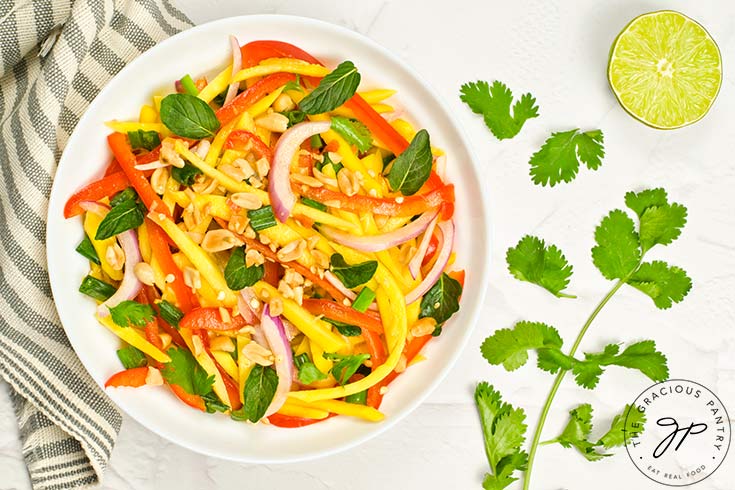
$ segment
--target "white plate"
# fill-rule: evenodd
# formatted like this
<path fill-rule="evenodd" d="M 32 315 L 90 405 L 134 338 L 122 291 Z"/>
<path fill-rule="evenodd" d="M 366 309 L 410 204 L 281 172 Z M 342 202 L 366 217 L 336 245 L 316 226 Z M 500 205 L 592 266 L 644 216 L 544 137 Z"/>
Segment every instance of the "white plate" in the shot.
<path fill-rule="evenodd" d="M 227 65 L 230 51 L 227 35 L 234 34 L 241 43 L 259 39 L 277 39 L 292 43 L 308 51 L 331 67 L 346 59 L 352 60 L 363 75 L 362 90 L 384 86 L 398 90 L 394 103 L 405 108 L 408 119 L 429 131 L 434 145 L 444 148 L 448 155 L 447 176 L 456 186 L 457 266 L 468 270 L 460 312 L 448 322 L 441 337 L 431 342 L 424 352 L 428 360 L 410 368 L 392 384 L 381 408 L 387 417 L 382 423 L 371 423 L 342 416 L 298 430 L 232 422 L 226 415 L 211 415 L 193 410 L 177 400 L 168 390 L 157 388 L 122 388 L 106 390 L 110 397 L 122 410 L 152 431 L 180 445 L 205 454 L 245 462 L 289 462 L 327 455 L 356 445 L 386 430 L 417 407 L 445 376 L 462 351 L 477 318 L 488 277 L 489 250 L 485 200 L 468 143 L 457 122 L 429 86 L 401 60 L 367 38 L 352 31 L 320 21 L 289 16 L 259 15 L 224 19 L 192 28 L 155 46 L 124 68 L 100 93 L 79 122 L 61 158 L 51 195 L 48 219 L 48 260 L 51 285 L 59 314 L 71 343 L 88 371 L 101 387 L 108 377 L 122 368 L 115 354 L 121 342 L 93 319 L 94 302 L 76 291 L 89 266 L 74 250 L 83 236 L 80 218 L 64 220 L 62 211 L 65 201 L 77 188 L 101 176 L 111 156 L 106 145 L 106 119 L 136 120 L 141 104 L 150 103 L 150 96 L 184 74 L 210 73 Z"/>

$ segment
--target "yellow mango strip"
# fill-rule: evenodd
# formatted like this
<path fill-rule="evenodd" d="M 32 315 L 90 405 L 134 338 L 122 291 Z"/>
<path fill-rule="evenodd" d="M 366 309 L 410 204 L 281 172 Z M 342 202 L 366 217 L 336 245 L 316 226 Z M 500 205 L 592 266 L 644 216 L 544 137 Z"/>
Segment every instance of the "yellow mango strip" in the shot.
<path fill-rule="evenodd" d="M 327 352 L 335 352 L 345 347 L 346 343 L 341 336 L 333 332 L 330 324 L 314 316 L 293 300 L 284 298 L 278 290 L 264 281 L 258 281 L 253 287 L 254 292 L 263 300 L 266 295 L 269 299 L 276 298 L 280 298 L 283 302 L 283 315 L 300 331 L 310 338 L 312 348 L 316 343 Z"/>
<path fill-rule="evenodd" d="M 216 162 L 225 143 L 231 132 L 235 127 L 237 119 L 233 119 L 220 129 L 214 138 L 206 155 L 204 161 L 209 165 L 216 166 Z"/>
<path fill-rule="evenodd" d="M 164 363 L 170 362 L 170 357 L 144 338 L 134 327 L 120 327 L 112 321 L 111 316 L 101 317 L 97 315 L 97 320 L 121 339 L 130 345 L 138 349 L 155 360 Z"/>
<path fill-rule="evenodd" d="M 250 338 L 245 335 L 237 335 L 238 366 L 238 370 L 239 392 L 241 400 L 244 404 L 244 389 L 245 383 L 254 365 L 254 364 L 242 354 L 243 348 L 250 342 Z"/>
<path fill-rule="evenodd" d="M 155 123 L 158 118 L 158 114 L 155 108 L 149 105 L 143 105 L 140 110 L 139 115 L 139 123 Z"/>
<path fill-rule="evenodd" d="M 369 154 L 363 158 L 361 160 L 368 172 L 372 171 L 376 176 L 381 174 L 383 170 L 383 164 L 381 156 L 379 150 L 378 152 Z"/>
<path fill-rule="evenodd" d="M 237 304 L 237 298 L 233 291 L 229 289 L 222 273 L 212 257 L 193 241 L 189 235 L 182 230 L 170 219 L 161 213 L 149 213 L 148 217 L 161 227 L 173 241 L 179 249 L 191 262 L 196 269 L 200 272 L 202 279 L 206 279 L 217 292 L 218 297 L 224 296 L 221 301 L 226 306 L 231 307 Z"/>
<path fill-rule="evenodd" d="M 165 275 L 158 261 L 155 257 L 151 257 L 151 259 L 149 262 L 153 270 L 154 274 L 154 283 L 162 292 L 162 296 L 166 296 L 170 289 L 166 281 Z"/>
<path fill-rule="evenodd" d="M 217 293 L 205 277 L 201 277 L 201 287 L 196 291 L 199 297 L 201 306 L 208 307 L 217 307 L 222 306 L 222 302 L 217 299 Z M 185 255 L 180 252 L 176 252 L 172 257 L 177 267 L 182 271 L 187 267 L 193 267 L 193 265 Z"/>
<path fill-rule="evenodd" d="M 305 76 L 322 77 L 326 76 L 331 71 L 323 66 L 309 63 L 304 61 L 290 58 L 272 58 L 261 61 L 259 65 L 241 70 L 233 76 L 231 82 L 237 82 L 250 79 L 250 78 L 268 75 L 281 72 L 297 74 Z"/>
<path fill-rule="evenodd" d="M 381 287 L 376 292 L 381 316 L 384 320 L 387 343 L 390 351 L 387 359 L 382 365 L 375 367 L 369 375 L 355 382 L 331 388 L 292 392 L 288 395 L 291 399 L 310 402 L 340 398 L 365 390 L 381 381 L 393 371 L 398 362 L 405 345 L 407 333 L 407 324 L 405 298 L 395 281 L 385 267 L 379 264 L 375 277 Z M 345 247 L 338 248 L 348 262 L 360 262 L 364 255 L 359 253 L 355 253 Z"/>
<path fill-rule="evenodd" d="M 197 155 L 192 152 L 178 139 L 175 145 L 175 150 L 193 165 L 198 168 L 207 176 L 216 180 L 227 190 L 231 192 L 246 192 L 254 194 L 258 196 L 263 204 L 270 204 L 270 199 L 267 192 L 263 190 L 255 188 L 244 182 L 240 182 L 227 175 L 208 164 Z M 346 231 L 355 232 L 355 225 L 330 214 L 297 202 L 293 209 L 294 214 L 302 215 L 314 221 L 335 227 Z"/>
<path fill-rule="evenodd" d="M 190 329 L 186 328 L 181 328 L 179 331 L 182 337 L 192 354 L 203 369 L 204 369 L 208 376 L 213 376 L 214 378 L 213 390 L 223 403 L 230 405 L 227 389 L 221 374 L 212 359 L 204 349 L 199 355 L 195 355 L 195 350 L 192 338 L 192 333 Z"/>
<path fill-rule="evenodd" d="M 197 96 L 200 99 L 208 103 L 213 100 L 230 85 L 230 80 L 232 73 L 232 65 L 230 65 L 223 70 L 202 89 Z"/>
<path fill-rule="evenodd" d="M 322 372 L 328 375 L 333 366 L 333 362 L 330 360 L 323 357 L 324 350 L 321 346 L 314 342 L 310 342 L 311 355 L 312 361 L 317 368 Z"/>
<path fill-rule="evenodd" d="M 151 258 L 152 254 L 151 246 L 148 237 L 147 227 L 143 225 L 137 228 L 137 233 L 140 251 L 143 261 L 150 263 Z"/>
<path fill-rule="evenodd" d="M 160 116 L 160 112 L 161 102 L 164 97 L 165 96 L 158 95 L 154 95 L 152 98 L 154 106 L 154 107 Z"/>
<path fill-rule="evenodd" d="M 373 104 L 372 107 L 375 111 L 381 114 L 383 113 L 394 112 L 395 108 L 393 106 L 386 104 Z"/>
<path fill-rule="evenodd" d="M 89 263 L 90 267 L 90 270 L 89 275 L 103 281 L 105 280 L 106 276 L 99 265 L 95 263 L 90 261 Z"/>
<path fill-rule="evenodd" d="M 277 413 L 284 415 L 302 418 L 322 420 L 329 416 L 329 412 L 292 403 L 293 402 L 286 401 L 278 411 Z"/>
<path fill-rule="evenodd" d="M 294 354 L 297 356 L 306 353 L 310 352 L 310 343 L 308 338 L 304 334 L 303 338 L 294 351 Z"/>
<path fill-rule="evenodd" d="M 409 362 L 407 366 L 412 366 L 426 360 L 427 359 L 424 355 L 420 354 L 418 354 Z"/>
<path fill-rule="evenodd" d="M 331 111 L 331 114 L 348 118 L 355 118 L 354 112 L 344 106 L 341 106 Z M 394 112 L 394 107 L 387 104 L 374 104 L 370 106 L 377 112 L 381 113 Z"/>
<path fill-rule="evenodd" d="M 291 404 L 300 405 L 304 408 L 314 409 L 334 413 L 341 415 L 351 416 L 374 422 L 382 421 L 385 417 L 383 413 L 371 407 L 365 405 L 357 404 L 336 400 L 325 400 L 309 402 L 294 401 Z"/>
<path fill-rule="evenodd" d="M 254 122 L 253 118 L 250 114 L 249 111 L 245 111 L 237 120 L 236 129 L 245 130 L 252 132 L 254 132 L 256 128 Z"/>
<path fill-rule="evenodd" d="M 321 251 L 330 256 L 335 252 L 327 240 L 320 234 L 311 228 L 306 228 L 293 219 L 287 219 L 286 225 L 296 232 L 303 238 L 308 239 L 316 235 L 319 239 L 316 243 L 316 249 Z"/>
<path fill-rule="evenodd" d="M 161 123 L 154 123 L 128 122 L 114 120 L 105 122 L 105 125 L 117 132 L 125 133 L 139 130 L 148 131 L 155 131 L 164 135 L 168 135 L 169 133 L 168 129 Z"/>
<path fill-rule="evenodd" d="M 377 198 L 382 196 L 382 187 L 376 179 L 369 175 L 366 168 L 361 161 L 352 150 L 351 146 L 338 134 L 331 129 L 322 134 L 322 139 L 326 142 L 336 141 L 338 145 L 337 152 L 342 158 L 341 164 L 350 170 L 361 173 L 363 177 L 362 186 L 369 191 L 374 189 Z M 324 115 L 315 115 L 308 118 L 313 121 L 325 121 L 329 120 L 328 116 Z"/>
<path fill-rule="evenodd" d="M 255 118 L 266 112 L 275 101 L 280 95 L 282 93 L 285 86 L 282 86 L 261 99 L 255 103 L 249 108 L 245 111 L 251 118 Z"/>
<path fill-rule="evenodd" d="M 412 217 L 389 217 L 386 221 L 384 225 L 380 228 L 380 232 L 384 233 L 396 230 L 404 226 L 411 221 Z"/>
<path fill-rule="evenodd" d="M 421 308 L 421 301 L 416 301 L 411 304 L 407 306 L 407 325 L 412 326 L 418 321 Z"/>
<path fill-rule="evenodd" d="M 173 178 L 169 177 L 166 183 L 162 200 L 167 207 L 172 216 L 173 215 L 176 202 L 171 198 L 170 193 L 173 192 L 177 192 L 179 188 L 179 183 Z"/>
<path fill-rule="evenodd" d="M 407 267 L 402 264 L 391 255 L 390 250 L 383 250 L 375 253 L 375 255 L 378 259 L 393 275 L 398 282 L 401 288 L 405 293 L 411 290 L 416 286 L 416 281 L 411 277 Z M 378 234 L 378 229 L 374 219 L 373 213 L 366 213 L 361 216 L 361 223 L 366 233 L 371 234 Z"/>
<path fill-rule="evenodd" d="M 383 101 L 395 95 L 396 91 L 389 89 L 374 89 L 369 91 L 357 92 L 364 100 L 370 104 L 375 104 Z"/>
<path fill-rule="evenodd" d="M 117 244 L 115 237 L 111 237 L 104 240 L 96 240 L 95 237 L 98 228 L 103 218 L 94 213 L 86 212 L 84 218 L 83 228 L 89 237 L 96 252 L 100 260 L 102 269 L 110 278 L 116 281 L 121 281 L 123 277 L 123 270 L 114 270 L 106 259 L 106 252 L 108 247 Z"/>
<path fill-rule="evenodd" d="M 279 246 L 284 246 L 289 243 L 302 238 L 299 234 L 284 224 L 277 222 L 276 226 L 261 230 L 259 233 L 269 238 L 272 242 Z M 315 264 L 314 257 L 308 249 L 299 257 L 298 262 L 308 268 Z"/>
<path fill-rule="evenodd" d="M 197 194 L 194 200 L 194 205 L 201 209 L 208 205 L 208 213 L 209 217 L 216 217 L 227 220 L 231 218 L 232 214 L 232 210 L 227 204 L 227 198 L 224 196 L 209 194 L 203 195 Z M 176 203 L 184 209 L 192 202 L 184 191 L 177 191 L 175 192 L 170 192 L 170 196 L 174 199 Z"/>
<path fill-rule="evenodd" d="M 237 363 L 234 360 L 231 355 L 227 352 L 212 350 L 212 354 L 215 359 L 229 376 L 232 377 L 235 382 L 238 382 L 239 378 L 239 372 Z"/>
<path fill-rule="evenodd" d="M 222 153 L 219 163 L 220 167 L 221 165 L 232 164 L 236 159 L 245 157 L 245 152 L 239 150 L 227 149 Z"/>
<path fill-rule="evenodd" d="M 255 134 L 268 146 L 270 146 L 271 136 L 271 131 L 268 130 L 260 126 L 256 126 L 255 130 Z"/>
<path fill-rule="evenodd" d="M 412 141 L 416 133 L 414 127 L 407 121 L 403 119 L 396 119 L 390 124 L 400 133 L 408 142 Z"/>

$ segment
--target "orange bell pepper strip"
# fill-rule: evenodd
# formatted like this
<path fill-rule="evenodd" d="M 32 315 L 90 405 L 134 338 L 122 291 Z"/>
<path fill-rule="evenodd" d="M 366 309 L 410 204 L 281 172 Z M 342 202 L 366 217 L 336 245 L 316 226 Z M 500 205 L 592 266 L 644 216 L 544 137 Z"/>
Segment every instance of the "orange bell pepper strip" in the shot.
<path fill-rule="evenodd" d="M 365 328 L 362 328 L 362 335 L 366 342 L 366 346 L 369 354 L 370 354 L 374 369 L 384 363 L 387 357 L 385 345 L 379 335 Z M 368 388 L 366 400 L 366 404 L 371 407 L 377 409 L 381 404 L 383 396 L 379 391 L 386 383 L 382 381 Z"/>
<path fill-rule="evenodd" d="M 181 387 L 177 385 L 173 384 L 168 384 L 174 394 L 183 402 L 191 407 L 202 411 L 206 411 L 206 405 L 202 397 L 197 395 L 192 395 L 187 392 Z"/>
<path fill-rule="evenodd" d="M 463 289 L 464 289 L 465 277 L 466 274 L 464 269 L 460 270 L 454 271 L 452 271 L 448 273 L 449 277 L 458 281 Z"/>
<path fill-rule="evenodd" d="M 95 202 L 107 197 L 111 197 L 118 192 L 123 190 L 130 186 L 130 182 L 125 172 L 119 171 L 102 178 L 85 186 L 72 195 L 67 201 L 64 208 L 64 217 L 68 219 L 83 213 L 84 211 L 80 205 L 81 202 L 88 201 L 93 201 Z"/>
<path fill-rule="evenodd" d="M 160 309 L 156 302 L 160 297 L 155 287 L 146 285 L 144 285 L 142 290 L 145 294 L 147 303 L 151 305 L 158 316 L 157 320 L 160 328 L 172 338 L 172 342 L 181 347 L 186 347 L 186 344 L 178 331 L 167 322 L 160 317 Z"/>
<path fill-rule="evenodd" d="M 180 328 L 188 328 L 194 330 L 227 331 L 232 330 L 238 330 L 248 325 L 243 316 L 239 315 L 230 317 L 230 321 L 226 322 L 223 320 L 219 308 L 215 307 L 200 307 L 192 310 L 183 317 L 180 322 Z"/>
<path fill-rule="evenodd" d="M 382 321 L 374 316 L 363 313 L 343 304 L 323 299 L 304 299 L 302 306 L 308 311 L 314 315 L 322 315 L 333 320 L 364 328 L 379 335 L 384 332 Z"/>
<path fill-rule="evenodd" d="M 339 203 L 339 209 L 359 213 L 371 212 L 377 214 L 391 216 L 415 216 L 445 203 L 454 201 L 454 184 L 447 184 L 428 193 L 403 197 L 400 203 L 394 198 L 380 198 L 362 195 L 348 196 L 342 193 L 321 187 L 321 188 L 293 186 L 295 191 L 311 199 L 324 203 Z"/>
<path fill-rule="evenodd" d="M 143 172 L 134 168 L 138 163 L 126 135 L 121 133 L 113 133 L 108 136 L 108 143 L 116 159 L 129 179 L 131 184 L 146 207 L 150 211 L 164 214 L 170 218 L 170 214 L 168 208 L 163 202 L 153 189 Z"/>
<path fill-rule="evenodd" d="M 127 369 L 119 372 L 111 376 L 105 383 L 105 387 L 138 387 L 146 385 L 146 379 L 149 371 L 148 367 L 139 367 L 137 368 Z"/>
<path fill-rule="evenodd" d="M 240 399 L 239 386 L 229 375 L 219 363 L 211 354 L 208 350 L 210 356 L 221 375 L 226 388 L 229 400 L 229 404 L 232 410 L 239 410 L 243 405 Z"/>
<path fill-rule="evenodd" d="M 282 428 L 296 428 L 310 425 L 321 422 L 337 415 L 333 413 L 322 419 L 311 419 L 298 417 L 276 413 L 275 413 L 266 418 L 271 425 Z"/>
<path fill-rule="evenodd" d="M 228 137 L 225 143 L 225 149 L 243 149 L 248 148 L 248 144 L 252 145 L 252 149 L 257 153 L 260 158 L 264 157 L 271 163 L 273 159 L 273 153 L 270 147 L 265 144 L 258 136 L 246 130 L 233 130 Z"/>
<path fill-rule="evenodd" d="M 244 112 L 256 102 L 275 90 L 281 87 L 290 81 L 295 81 L 295 75 L 287 73 L 275 73 L 260 80 L 243 92 L 238 95 L 228 104 L 216 111 L 216 117 L 223 126 Z"/>
<path fill-rule="evenodd" d="M 147 322 L 144 329 L 146 340 L 152 344 L 160 350 L 164 350 L 161 339 L 159 335 L 159 326 L 157 317 L 154 317 L 151 321 Z M 141 289 L 135 300 L 142 304 L 150 304 L 148 298 L 144 289 Z"/>
<path fill-rule="evenodd" d="M 197 303 L 190 289 L 185 285 L 183 274 L 174 261 L 169 246 L 167 235 L 162 229 L 147 217 L 144 222 L 147 229 L 153 257 L 155 257 L 163 272 L 166 276 L 170 275 L 174 275 L 174 281 L 169 283 L 175 295 L 178 306 L 186 315 Z"/>

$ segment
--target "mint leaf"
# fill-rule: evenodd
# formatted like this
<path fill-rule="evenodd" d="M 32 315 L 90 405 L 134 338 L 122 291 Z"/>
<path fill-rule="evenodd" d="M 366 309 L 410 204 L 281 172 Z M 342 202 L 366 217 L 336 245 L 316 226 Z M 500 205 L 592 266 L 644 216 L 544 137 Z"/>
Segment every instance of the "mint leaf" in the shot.
<path fill-rule="evenodd" d="M 95 236 L 95 240 L 103 240 L 117 235 L 131 229 L 135 229 L 142 225 L 145 217 L 146 212 L 137 199 L 127 199 L 114 206 L 105 216 L 100 223 Z"/>
<path fill-rule="evenodd" d="M 468 105 L 473 112 L 482 115 L 486 125 L 495 137 L 500 140 L 512 138 L 518 134 L 527 120 L 538 116 L 538 109 L 535 98 L 529 93 L 524 94 L 513 106 L 513 112 L 511 116 L 511 105 L 513 101 L 513 96 L 511 90 L 506 85 L 499 81 L 494 81 L 491 87 L 486 81 L 470 82 L 462 85 L 460 99 Z"/>
<path fill-rule="evenodd" d="M 399 191 L 406 196 L 415 194 L 424 184 L 428 179 L 431 173 L 433 158 L 431 150 L 429 133 L 425 129 L 421 129 L 414 137 L 409 145 L 394 161 L 387 176 L 390 186 L 393 191 Z"/>
<path fill-rule="evenodd" d="M 360 121 L 356 119 L 350 119 L 339 116 L 332 116 L 331 121 L 331 129 L 338 133 L 350 144 L 356 146 L 359 152 L 363 153 L 368 151 L 372 146 L 372 135 L 367 127 Z"/>
<path fill-rule="evenodd" d="M 447 273 L 443 273 L 437 281 L 422 298 L 420 308 L 419 318 L 429 317 L 434 318 L 439 326 L 446 322 L 453 314 L 459 310 L 459 299 L 462 293 L 462 287 L 458 281 L 452 278 Z"/>
<path fill-rule="evenodd" d="M 259 421 L 265 414 L 275 394 L 278 383 L 278 376 L 276 372 L 273 368 L 256 364 L 252 369 L 245 383 L 243 392 L 244 396 L 244 402 L 243 407 L 239 410 L 244 418 L 254 423 Z"/>
<path fill-rule="evenodd" d="M 331 270 L 340 280 L 346 288 L 351 289 L 366 283 L 373 277 L 377 269 L 378 263 L 373 260 L 351 265 L 346 263 L 342 255 L 335 253 L 330 258 Z"/>
<path fill-rule="evenodd" d="M 345 385 L 356 372 L 363 363 L 370 358 L 370 354 L 344 355 L 333 353 L 327 353 L 323 353 L 323 357 L 334 362 L 331 372 L 340 385 Z"/>
<path fill-rule="evenodd" d="M 294 364 L 298 371 L 298 375 L 297 375 L 299 382 L 307 385 L 317 381 L 326 379 L 328 376 L 317 368 L 306 353 L 294 357 Z"/>
<path fill-rule="evenodd" d="M 361 77 L 354 64 L 350 61 L 344 61 L 333 71 L 325 76 L 314 90 L 303 98 L 299 104 L 300 110 L 307 114 L 312 115 L 319 114 L 331 111 L 342 105 L 354 95 L 361 81 Z"/>
<path fill-rule="evenodd" d="M 161 100 L 160 115 L 162 123 L 174 134 L 185 138 L 200 139 L 214 136 L 220 125 L 214 111 L 207 103 L 195 96 L 184 93 L 176 93 L 168 95 Z"/>

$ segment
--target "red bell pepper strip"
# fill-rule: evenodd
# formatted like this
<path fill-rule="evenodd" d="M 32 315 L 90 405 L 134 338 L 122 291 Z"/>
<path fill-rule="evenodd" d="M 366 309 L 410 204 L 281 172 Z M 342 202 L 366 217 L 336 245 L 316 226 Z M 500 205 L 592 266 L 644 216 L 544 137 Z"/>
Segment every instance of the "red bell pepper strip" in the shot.
<path fill-rule="evenodd" d="M 247 322 L 241 315 L 231 316 L 229 322 L 223 321 L 219 308 L 213 307 L 199 307 L 192 310 L 183 317 L 180 322 L 180 327 L 195 330 L 201 329 L 206 330 L 219 331 L 238 330 L 248 325 Z"/>
<path fill-rule="evenodd" d="M 367 350 L 371 357 L 371 361 L 374 369 L 383 364 L 387 357 L 385 345 L 379 335 L 365 328 L 362 328 L 362 335 L 366 342 Z M 366 404 L 376 409 L 380 406 L 383 396 L 379 390 L 386 384 L 382 381 L 368 388 L 366 400 Z"/>
<path fill-rule="evenodd" d="M 229 400 L 229 404 L 232 410 L 238 410 L 242 407 L 242 403 L 240 399 L 239 388 L 238 384 L 234 381 L 219 363 L 211 354 L 211 352 L 208 352 L 214 363 L 221 375 L 226 388 Z"/>
<path fill-rule="evenodd" d="M 321 64 L 318 60 L 305 51 L 291 44 L 282 41 L 262 40 L 258 40 L 249 43 L 241 47 L 243 67 L 247 68 L 258 65 L 262 60 L 272 58 L 291 58 L 303 60 L 313 64 Z M 302 77 L 313 86 L 319 85 L 320 77 Z"/>
<path fill-rule="evenodd" d="M 170 218 L 171 216 L 167 207 L 153 189 L 142 171 L 136 169 L 135 167 L 138 163 L 129 143 L 127 136 L 121 133 L 113 133 L 108 136 L 108 143 L 115 157 L 130 181 L 131 184 L 149 211 L 159 213 L 163 213 Z"/>
<path fill-rule="evenodd" d="M 160 350 L 164 349 L 159 334 L 159 329 L 158 318 L 154 317 L 151 321 L 147 322 L 144 329 L 146 340 L 152 344 Z M 135 299 L 140 303 L 150 305 L 147 295 L 144 288 L 142 288 Z"/>
<path fill-rule="evenodd" d="M 109 164 L 105 171 L 104 177 L 106 177 L 113 174 L 118 172 L 122 172 L 122 168 L 119 165 L 116 159 L 113 158 Z"/>
<path fill-rule="evenodd" d="M 379 198 L 362 195 L 347 196 L 343 193 L 324 188 L 294 186 L 294 190 L 309 198 L 323 203 L 338 202 L 341 209 L 357 213 L 371 212 L 376 214 L 392 216 L 415 216 L 445 203 L 454 201 L 454 184 L 449 184 L 427 193 L 403 197 L 400 203 L 394 198 Z"/>
<path fill-rule="evenodd" d="M 245 111 L 256 102 L 268 94 L 281 87 L 287 83 L 296 79 L 295 75 L 287 73 L 275 73 L 260 80 L 243 92 L 238 95 L 228 104 L 216 111 L 216 117 L 223 126 Z"/>
<path fill-rule="evenodd" d="M 124 172 L 120 171 L 107 176 L 99 180 L 89 184 L 79 190 L 69 198 L 64 207 L 64 217 L 67 219 L 85 212 L 79 204 L 84 201 L 98 201 L 104 198 L 113 196 L 116 193 L 125 189 L 130 186 L 130 182 L 127 176 Z"/>
<path fill-rule="evenodd" d="M 454 271 L 448 273 L 449 277 L 458 281 L 463 289 L 464 289 L 465 277 L 466 274 L 464 269 L 460 270 Z"/>
<path fill-rule="evenodd" d="M 105 387 L 139 387 L 145 385 L 148 372 L 148 367 L 140 367 L 136 368 L 128 369 L 119 372 L 110 377 L 105 383 Z"/>
<path fill-rule="evenodd" d="M 263 280 L 267 283 L 275 287 L 278 287 L 279 277 L 279 263 L 269 260 L 264 261 L 264 271 Z"/>
<path fill-rule="evenodd" d="M 153 257 L 155 257 L 163 272 L 166 276 L 170 275 L 174 275 L 174 281 L 169 283 L 175 295 L 178 306 L 186 315 L 197 303 L 191 291 L 185 284 L 182 272 L 174 261 L 168 244 L 167 235 L 160 227 L 147 218 L 145 224 L 147 229 Z"/>
<path fill-rule="evenodd" d="M 382 322 L 379 317 L 372 316 L 358 311 L 346 305 L 323 299 L 304 299 L 302 306 L 308 311 L 314 315 L 322 315 L 333 320 L 364 328 L 376 334 L 381 334 L 384 330 Z"/>
<path fill-rule="evenodd" d="M 197 395 L 192 395 L 187 392 L 181 387 L 177 385 L 173 384 L 168 385 L 176 396 L 183 402 L 191 407 L 202 411 L 206 411 L 206 405 L 202 397 Z"/>
<path fill-rule="evenodd" d="M 270 163 L 273 159 L 273 153 L 270 147 L 265 144 L 257 135 L 245 130 L 233 130 L 228 137 L 225 143 L 225 149 L 244 149 L 248 147 L 248 143 L 252 144 L 252 148 L 257 153 L 260 158 L 265 157 Z"/>
<path fill-rule="evenodd" d="M 302 427 L 325 421 L 337 414 L 330 413 L 325 419 L 310 419 L 274 413 L 267 418 L 271 425 L 282 428 L 295 428 Z"/>

